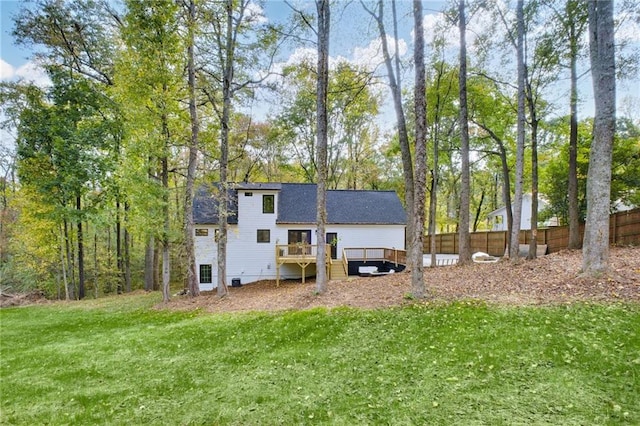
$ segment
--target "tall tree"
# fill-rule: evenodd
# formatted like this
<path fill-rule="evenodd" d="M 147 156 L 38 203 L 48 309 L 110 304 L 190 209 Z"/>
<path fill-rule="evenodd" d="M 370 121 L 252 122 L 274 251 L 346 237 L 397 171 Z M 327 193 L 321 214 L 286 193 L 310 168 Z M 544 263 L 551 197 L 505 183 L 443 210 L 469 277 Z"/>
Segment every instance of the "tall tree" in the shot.
<path fill-rule="evenodd" d="M 327 145 L 327 187 L 356 189 L 363 186 L 368 175 L 376 171 L 371 157 L 375 148 L 377 129 L 374 122 L 380 102 L 379 96 L 371 87 L 372 74 L 345 61 L 339 61 L 330 68 L 327 101 L 328 140 Z M 317 174 L 316 150 L 317 122 L 316 110 L 317 72 L 309 59 L 285 68 L 281 100 L 283 107 L 275 123 L 282 133 L 281 137 L 293 153 L 290 165 L 299 171 L 305 181 L 315 182 Z"/>
<path fill-rule="evenodd" d="M 70 283 L 73 287 L 77 276 L 77 294 L 74 288 L 70 288 L 67 294 L 71 297 L 83 298 L 85 294 L 84 239 L 84 223 L 87 219 L 84 199 L 87 193 L 105 185 L 107 175 L 112 171 L 109 156 L 116 126 L 112 123 L 107 100 L 93 82 L 68 69 L 52 66 L 47 69 L 54 85 L 47 90 L 46 95 L 34 89 L 27 93 L 28 100 L 21 112 L 17 143 L 18 175 L 23 185 L 33 189 L 40 202 L 51 206 L 52 219 L 61 231 L 64 249 L 61 257 L 66 260 L 67 270 L 71 275 Z"/>
<path fill-rule="evenodd" d="M 584 3 L 576 0 L 567 0 L 566 7 L 566 24 L 568 28 L 570 83 L 570 119 L 568 191 L 569 221 L 569 249 L 578 249 L 581 245 L 580 221 L 578 195 L 577 154 L 578 148 L 578 80 L 577 65 L 581 39 L 586 25 L 585 13 L 581 13 Z"/>
<path fill-rule="evenodd" d="M 424 37 L 422 0 L 413 0 L 414 31 L 415 35 L 414 46 L 414 61 L 415 71 L 414 94 L 415 130 L 415 169 L 413 206 L 409 208 L 413 209 L 412 221 L 413 235 L 411 239 L 411 252 L 412 259 L 410 264 L 412 277 L 412 293 L 414 297 L 421 298 L 425 297 L 425 289 L 423 269 L 423 243 L 425 224 L 425 208 L 427 161 L 427 126 L 426 79 L 424 51 Z"/>
<path fill-rule="evenodd" d="M 209 35 L 207 44 L 200 47 L 203 51 L 211 55 L 212 59 L 201 70 L 209 79 L 203 83 L 203 89 L 219 121 L 219 172 L 220 190 L 218 194 L 219 215 L 217 250 L 217 295 L 222 298 L 228 293 L 226 268 L 229 204 L 229 148 L 233 111 L 240 95 L 247 92 L 259 85 L 264 78 L 252 78 L 250 71 L 261 64 L 269 69 L 279 46 L 278 29 L 264 20 L 261 9 L 249 0 L 224 0 L 223 2 L 211 1 L 206 3 L 204 12 L 207 22 L 204 32 Z M 269 63 L 265 64 L 265 58 Z"/>
<path fill-rule="evenodd" d="M 180 126 L 182 109 L 178 100 L 187 97 L 183 94 L 182 74 L 175 72 L 184 68 L 183 57 L 183 46 L 178 33 L 179 23 L 178 5 L 171 0 L 160 0 L 149 3 L 141 0 L 126 0 L 127 7 L 122 34 L 127 49 L 119 59 L 116 85 L 129 125 L 129 130 L 123 174 L 146 191 L 130 193 L 128 198 L 136 200 L 138 208 L 146 204 L 149 208 L 138 212 L 147 219 L 144 225 L 147 235 L 148 268 L 152 266 L 150 255 L 153 241 L 158 237 L 161 244 L 161 275 L 163 299 L 166 304 L 170 298 L 171 267 L 170 262 L 171 227 L 169 174 L 172 148 L 176 143 L 176 126 Z M 152 274 L 148 272 L 147 277 L 152 278 Z"/>
<path fill-rule="evenodd" d="M 317 66 L 317 145 L 316 143 L 318 172 L 317 187 L 317 225 L 316 291 L 321 294 L 326 291 L 327 283 L 327 270 L 325 266 L 327 256 L 325 231 L 327 218 L 326 203 L 327 159 L 328 126 L 327 115 L 327 97 L 329 78 L 329 60 L 330 10 L 329 0 L 316 0 L 318 22 L 317 37 L 318 41 L 317 48 L 318 57 Z"/>
<path fill-rule="evenodd" d="M 609 204 L 611 189 L 611 175 L 612 153 L 616 125 L 615 116 L 616 100 L 614 22 L 614 6 L 612 0 L 590 0 L 588 6 L 590 56 L 595 103 L 595 114 L 593 138 L 590 155 L 587 182 L 587 214 L 583 246 L 582 272 L 586 276 L 598 277 L 609 270 Z"/>
<path fill-rule="evenodd" d="M 384 21 L 384 0 L 378 0 L 376 10 L 371 9 L 361 0 L 362 7 L 374 18 L 378 27 L 382 48 L 383 55 L 387 72 L 396 118 L 397 132 L 402 161 L 405 196 L 405 205 L 409 216 L 407 220 L 407 229 L 408 241 L 411 241 L 411 237 L 414 233 L 413 226 L 415 222 L 413 217 L 414 196 L 415 192 L 414 185 L 414 173 L 412 155 L 409 140 L 409 136 L 402 98 L 402 90 L 400 68 L 400 55 L 398 47 L 396 5 L 396 0 L 391 1 L 393 21 L 395 47 L 393 58 L 391 55 L 388 44 L 388 39 Z M 413 244 L 409 243 L 407 249 L 408 258 L 413 259 L 411 252 Z"/>
<path fill-rule="evenodd" d="M 196 101 L 196 72 L 195 55 L 196 7 L 195 0 L 189 0 L 186 5 L 187 11 L 187 63 L 188 85 L 189 112 L 191 128 L 185 193 L 184 222 L 185 245 L 187 268 L 187 289 L 190 295 L 194 297 L 200 294 L 196 271 L 194 237 L 193 208 L 194 189 L 198 156 L 199 140 L 199 122 Z"/>
<path fill-rule="evenodd" d="M 523 0 L 518 0 L 516 8 L 517 66 L 517 138 L 516 149 L 515 182 L 515 187 L 513 215 L 513 225 L 510 231 L 510 237 L 509 256 L 513 264 L 519 262 L 519 236 L 521 225 L 521 218 L 524 181 L 524 160 L 525 138 L 525 126 L 526 122 L 525 109 L 525 75 L 524 52 L 524 35 L 525 31 L 524 22 L 524 9 Z"/>
<path fill-rule="evenodd" d="M 566 0 L 557 5 L 552 1 L 547 3 L 553 13 L 553 26 L 550 35 L 555 46 L 560 39 L 563 48 L 560 54 L 561 63 L 569 70 L 570 89 L 569 94 L 569 108 L 570 112 L 569 129 L 568 184 L 567 185 L 569 238 L 568 249 L 577 249 L 581 247 L 579 190 L 578 183 L 578 91 L 578 64 L 581 54 L 584 35 L 587 25 L 587 11 L 586 2 L 575 0 Z"/>
<path fill-rule="evenodd" d="M 458 11 L 458 19 L 460 43 L 459 64 L 459 90 L 460 112 L 460 135 L 461 145 L 460 149 L 461 161 L 461 179 L 460 202 L 459 227 L 458 231 L 459 239 L 459 260 L 460 264 L 467 264 L 471 262 L 471 253 L 469 229 L 470 211 L 470 182 L 469 149 L 468 109 L 467 100 L 467 62 L 466 29 L 465 0 L 459 0 Z"/>

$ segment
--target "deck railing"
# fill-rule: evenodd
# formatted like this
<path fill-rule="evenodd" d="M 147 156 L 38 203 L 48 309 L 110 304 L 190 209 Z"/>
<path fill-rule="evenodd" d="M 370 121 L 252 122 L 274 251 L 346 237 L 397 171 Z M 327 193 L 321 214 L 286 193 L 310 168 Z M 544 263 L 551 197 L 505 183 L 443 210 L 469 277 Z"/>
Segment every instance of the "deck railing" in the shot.
<path fill-rule="evenodd" d="M 406 251 L 402 250 L 385 248 L 345 248 L 343 251 L 343 262 L 350 260 L 369 261 L 388 261 L 393 263 L 406 265 Z"/>
<path fill-rule="evenodd" d="M 302 244 L 288 244 L 286 245 L 276 245 L 276 260 L 289 260 L 305 258 L 311 258 L 316 259 L 318 245 Z M 326 245 L 327 261 L 330 262 L 330 245 Z"/>

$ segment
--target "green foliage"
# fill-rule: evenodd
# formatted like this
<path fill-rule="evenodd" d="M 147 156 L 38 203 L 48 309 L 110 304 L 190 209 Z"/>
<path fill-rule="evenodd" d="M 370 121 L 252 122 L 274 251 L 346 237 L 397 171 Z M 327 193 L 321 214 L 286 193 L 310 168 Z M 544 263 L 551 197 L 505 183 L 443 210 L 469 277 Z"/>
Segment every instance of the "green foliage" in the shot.
<path fill-rule="evenodd" d="M 376 187 L 380 181 L 380 176 L 383 172 L 375 160 L 375 154 L 378 141 L 378 129 L 373 123 L 381 102 L 380 95 L 371 86 L 372 75 L 364 70 L 345 62 L 339 62 L 330 70 L 327 106 L 328 122 L 328 185 L 332 188 L 344 188 L 357 189 Z M 277 118 L 276 125 L 293 155 L 290 164 L 299 170 L 299 180 L 314 182 L 316 178 L 315 149 L 316 136 L 315 127 L 316 79 L 310 59 L 305 59 L 301 63 L 290 66 L 284 70 L 285 80 L 281 91 L 283 107 Z"/>
<path fill-rule="evenodd" d="M 77 303 L 2 309 L 0 376 L 4 390 L 0 404 L 1 422 L 13 424 L 107 423 L 112 424 L 286 424 L 637 424 L 640 420 L 640 361 L 637 349 L 640 344 L 640 308 L 636 305 L 574 305 L 550 307 L 492 307 L 472 302 L 440 305 L 425 304 L 389 310 L 319 309 L 298 312 L 207 315 L 197 312 L 166 312 L 149 308 L 159 301 L 159 294 L 145 294 Z"/>
<path fill-rule="evenodd" d="M 568 134 L 569 130 L 568 117 L 545 124 L 544 137 L 548 146 L 546 159 L 541 162 L 541 180 L 540 191 L 549 202 L 549 206 L 543 217 L 558 216 L 564 224 L 568 222 L 568 201 L 567 197 L 568 175 Z M 630 120 L 626 118 L 619 118 L 617 124 L 617 132 L 612 155 L 611 210 L 621 206 L 635 206 L 640 205 L 640 198 L 638 189 L 640 185 L 640 129 Z M 577 160 L 578 182 L 578 195 L 580 219 L 584 220 L 586 213 L 586 183 L 593 123 L 593 119 L 587 119 L 580 122 L 578 128 L 578 153 Z"/>

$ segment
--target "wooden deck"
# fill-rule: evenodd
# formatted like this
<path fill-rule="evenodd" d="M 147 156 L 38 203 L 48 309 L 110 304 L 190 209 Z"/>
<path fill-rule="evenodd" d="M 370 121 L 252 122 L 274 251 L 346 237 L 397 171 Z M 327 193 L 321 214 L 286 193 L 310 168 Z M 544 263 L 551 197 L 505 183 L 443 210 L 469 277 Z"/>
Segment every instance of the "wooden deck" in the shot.
<path fill-rule="evenodd" d="M 277 285 L 279 285 L 280 275 L 280 267 L 285 264 L 296 264 L 302 268 L 302 283 L 305 283 L 306 268 L 310 265 L 316 263 L 317 249 L 318 245 L 298 244 L 293 244 L 291 245 L 276 245 L 276 279 Z M 328 244 L 326 249 L 327 257 L 326 266 L 329 276 L 331 261 L 330 256 L 331 250 Z"/>
<path fill-rule="evenodd" d="M 342 259 L 330 259 L 331 250 L 328 244 L 326 250 L 327 255 L 326 264 L 328 279 L 345 279 L 348 275 L 348 260 L 356 260 L 387 261 L 392 263 L 406 265 L 406 251 L 402 250 L 385 248 L 345 248 L 342 252 Z M 280 267 L 285 264 L 297 264 L 302 270 L 302 283 L 305 282 L 306 269 L 309 265 L 316 264 L 317 249 L 318 245 L 298 244 L 290 245 L 276 245 L 276 281 L 278 286 L 280 279 Z"/>

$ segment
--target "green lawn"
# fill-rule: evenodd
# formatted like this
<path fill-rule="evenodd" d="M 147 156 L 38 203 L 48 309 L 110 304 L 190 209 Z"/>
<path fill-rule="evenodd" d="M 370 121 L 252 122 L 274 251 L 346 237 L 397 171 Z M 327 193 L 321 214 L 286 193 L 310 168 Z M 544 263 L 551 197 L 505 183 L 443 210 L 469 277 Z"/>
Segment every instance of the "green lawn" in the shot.
<path fill-rule="evenodd" d="M 364 424 L 555 425 L 640 424 L 640 306 L 583 304 L 554 307 L 495 307 L 475 303 L 443 304 L 370 311 L 347 309 L 217 315 L 150 310 L 158 300 L 158 294 L 106 298 L 98 301 L 4 309 L 0 311 L 1 379 L 0 424 L 44 424 L 239 424 Z"/>

